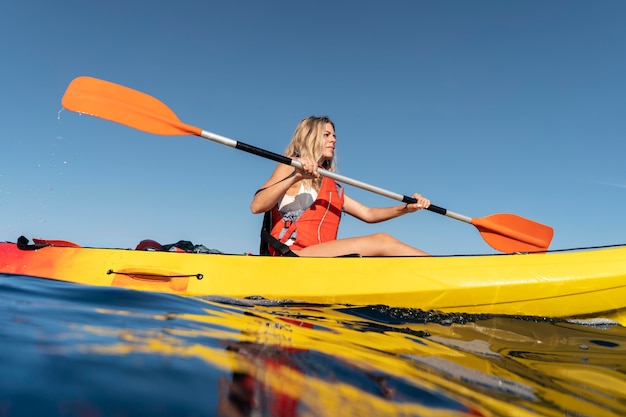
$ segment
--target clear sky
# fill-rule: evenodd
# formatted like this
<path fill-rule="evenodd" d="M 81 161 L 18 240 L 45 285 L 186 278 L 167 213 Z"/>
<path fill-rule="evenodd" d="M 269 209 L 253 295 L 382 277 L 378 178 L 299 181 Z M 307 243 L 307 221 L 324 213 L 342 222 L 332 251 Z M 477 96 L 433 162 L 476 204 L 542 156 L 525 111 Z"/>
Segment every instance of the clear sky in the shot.
<path fill-rule="evenodd" d="M 152 135 L 104 120 L 61 110 L 61 99 L 69 82 L 77 76 L 90 75 L 141 90 L 165 102 L 185 123 L 282 154 L 298 121 L 309 115 L 329 115 L 337 124 L 339 173 L 402 194 L 422 193 L 437 205 L 471 217 L 510 212 L 554 227 L 552 249 L 626 242 L 626 24 L 626 2 L 562 0 L 486 1 L 285 1 L 5 0 L 0 8 L 0 240 L 14 241 L 20 236 L 65 239 L 87 246 L 133 247 L 146 237 L 167 244 L 183 239 L 228 252 L 257 252 L 261 217 L 248 211 L 252 195 L 271 173 L 275 163 L 194 136 L 174 137 Z M 430 212 L 420 212 L 372 226 L 344 216 L 340 233 L 344 237 L 384 231 L 433 254 L 493 253 L 473 226 Z M 395 205 L 396 201 L 349 186 L 347 194 L 369 206 Z"/>

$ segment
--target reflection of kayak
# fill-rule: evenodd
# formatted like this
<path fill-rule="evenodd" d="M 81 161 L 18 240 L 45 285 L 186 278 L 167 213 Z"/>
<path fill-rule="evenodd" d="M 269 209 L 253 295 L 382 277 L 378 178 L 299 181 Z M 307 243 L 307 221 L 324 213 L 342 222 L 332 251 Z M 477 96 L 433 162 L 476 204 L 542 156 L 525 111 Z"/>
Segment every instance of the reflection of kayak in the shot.
<path fill-rule="evenodd" d="M 300 258 L 188 253 L 114 249 L 72 247 L 61 241 L 41 248 L 25 247 L 12 243 L 0 243 L 0 273 L 27 275 L 92 285 L 113 286 L 186 295 L 209 295 L 233 297 L 260 296 L 269 299 L 285 299 L 321 303 L 360 304 L 383 304 L 396 307 L 408 307 L 449 312 L 508 314 L 556 317 L 608 317 L 626 325 L 626 246 L 588 250 L 531 254 L 408 258 Z"/>

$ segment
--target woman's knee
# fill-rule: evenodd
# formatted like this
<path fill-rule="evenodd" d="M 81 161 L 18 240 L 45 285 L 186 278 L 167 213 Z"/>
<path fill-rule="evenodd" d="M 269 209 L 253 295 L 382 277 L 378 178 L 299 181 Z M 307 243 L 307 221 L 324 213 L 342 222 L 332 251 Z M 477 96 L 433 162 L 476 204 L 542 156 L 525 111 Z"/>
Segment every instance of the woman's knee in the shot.
<path fill-rule="evenodd" d="M 398 242 L 398 240 L 394 237 L 386 233 L 376 233 L 369 236 L 373 239 L 372 240 L 376 242 L 376 244 L 386 245 Z"/>

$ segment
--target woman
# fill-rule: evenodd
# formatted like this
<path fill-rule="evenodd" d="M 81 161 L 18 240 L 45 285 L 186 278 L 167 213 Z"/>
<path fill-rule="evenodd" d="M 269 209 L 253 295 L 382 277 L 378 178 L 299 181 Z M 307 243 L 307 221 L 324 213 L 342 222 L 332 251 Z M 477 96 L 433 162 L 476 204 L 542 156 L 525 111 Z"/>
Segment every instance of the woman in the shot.
<path fill-rule="evenodd" d="M 302 169 L 296 169 L 284 164 L 279 164 L 271 176 L 256 193 L 250 207 L 252 212 L 256 214 L 271 211 L 271 235 L 290 248 L 293 253 L 300 256 L 332 257 L 358 253 L 362 256 L 423 256 L 428 254 L 405 244 L 385 233 L 378 233 L 367 236 L 337 239 L 338 226 L 342 211 L 368 223 L 376 223 L 429 207 L 430 201 L 418 194 L 414 194 L 417 203 L 383 208 L 370 208 L 343 194 L 343 188 L 333 180 L 322 176 L 316 171 L 320 166 L 332 172 L 335 168 L 335 149 L 336 139 L 334 123 L 327 117 L 316 117 L 312 116 L 301 120 L 284 155 L 301 161 Z M 270 254 L 278 254 L 276 250 L 271 248 Z"/>

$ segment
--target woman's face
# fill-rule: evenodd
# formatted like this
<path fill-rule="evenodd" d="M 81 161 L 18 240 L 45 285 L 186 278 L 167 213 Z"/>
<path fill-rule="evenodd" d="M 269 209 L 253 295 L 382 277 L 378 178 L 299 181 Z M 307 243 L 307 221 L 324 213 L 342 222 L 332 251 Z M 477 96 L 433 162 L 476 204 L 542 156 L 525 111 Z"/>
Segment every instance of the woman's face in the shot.
<path fill-rule="evenodd" d="M 336 137 L 334 129 L 332 123 L 326 123 L 324 133 L 324 148 L 322 160 L 329 160 L 333 158 L 335 150 Z"/>

